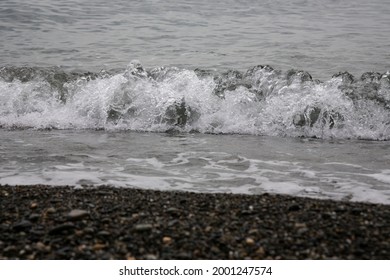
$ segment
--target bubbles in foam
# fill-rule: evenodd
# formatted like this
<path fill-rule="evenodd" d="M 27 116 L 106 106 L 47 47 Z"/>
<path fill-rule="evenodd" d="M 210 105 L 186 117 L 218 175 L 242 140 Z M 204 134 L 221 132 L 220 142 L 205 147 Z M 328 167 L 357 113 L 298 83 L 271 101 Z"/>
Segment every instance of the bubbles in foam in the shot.
<path fill-rule="evenodd" d="M 212 71 L 180 69 L 172 67 L 160 67 L 146 71 L 139 61 L 132 61 L 124 71 L 119 73 L 66 73 L 59 70 L 47 69 L 10 69 L 2 68 L 0 72 L 0 126 L 8 128 L 105 129 L 118 129 L 148 131 L 164 131 L 173 129 L 183 131 L 198 131 L 204 133 L 231 133 L 282 136 L 329 138 L 357 138 L 385 140 L 390 139 L 390 89 L 389 74 L 365 73 L 359 80 L 347 73 L 336 74 L 332 79 L 324 82 L 313 80 L 310 74 L 304 71 L 289 70 L 285 73 L 266 66 L 256 66 L 244 73 L 234 70 L 222 73 Z"/>

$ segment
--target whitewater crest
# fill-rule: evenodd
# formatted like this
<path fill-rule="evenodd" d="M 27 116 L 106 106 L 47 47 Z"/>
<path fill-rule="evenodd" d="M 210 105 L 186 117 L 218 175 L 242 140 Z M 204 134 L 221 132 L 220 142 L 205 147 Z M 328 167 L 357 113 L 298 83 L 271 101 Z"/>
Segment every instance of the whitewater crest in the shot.
<path fill-rule="evenodd" d="M 0 128 L 67 129 L 94 129 L 148 131 L 162 132 L 169 131 L 241 134 L 279 136 L 353 139 L 390 140 L 390 72 L 383 73 L 367 72 L 357 79 L 348 72 L 334 74 L 332 78 L 324 82 L 313 79 L 309 72 L 297 70 L 281 71 L 268 66 L 255 66 L 244 72 L 233 70 L 222 72 L 198 69 L 192 70 L 173 67 L 159 67 L 146 70 L 139 61 L 132 61 L 125 70 L 79 73 L 65 71 L 59 68 L 0 67 Z"/>

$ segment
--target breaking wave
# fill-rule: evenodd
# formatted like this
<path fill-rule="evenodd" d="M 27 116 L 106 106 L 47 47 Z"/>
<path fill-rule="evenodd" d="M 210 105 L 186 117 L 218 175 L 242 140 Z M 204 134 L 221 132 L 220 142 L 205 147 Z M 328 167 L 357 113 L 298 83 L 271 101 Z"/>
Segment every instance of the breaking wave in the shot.
<path fill-rule="evenodd" d="M 147 131 L 162 132 L 169 131 L 280 136 L 352 139 L 390 140 L 390 72 L 382 73 L 368 72 L 357 78 L 347 72 L 334 74 L 328 81 L 314 80 L 308 72 L 298 70 L 280 71 L 268 66 L 256 66 L 244 72 L 233 70 L 222 72 L 197 69 L 193 70 L 170 67 L 160 67 L 146 70 L 138 61 L 132 61 L 126 69 L 115 71 L 103 71 L 99 73 L 84 73 L 68 72 L 58 68 L 0 67 L 0 127 L 8 129 L 94 129 Z"/>

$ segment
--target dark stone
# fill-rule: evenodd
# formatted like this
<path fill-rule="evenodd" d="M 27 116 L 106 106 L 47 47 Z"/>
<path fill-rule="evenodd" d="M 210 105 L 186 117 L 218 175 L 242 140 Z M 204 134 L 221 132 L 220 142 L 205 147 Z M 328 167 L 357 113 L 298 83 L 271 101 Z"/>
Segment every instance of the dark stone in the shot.
<path fill-rule="evenodd" d="M 31 222 L 26 220 L 23 220 L 13 225 L 13 230 L 16 231 L 23 231 L 28 230 L 32 227 L 32 223 Z"/>
<path fill-rule="evenodd" d="M 358 208 L 354 208 L 351 210 L 351 214 L 355 215 L 356 216 L 357 216 L 361 215 L 362 209 Z"/>
<path fill-rule="evenodd" d="M 113 233 L 111 233 L 107 231 L 104 230 L 99 232 L 98 231 L 97 235 L 103 237 L 107 237 L 111 235 Z"/>
<path fill-rule="evenodd" d="M 172 227 L 179 223 L 179 220 L 175 219 L 176 220 L 170 220 L 168 223 L 168 227 Z"/>
<path fill-rule="evenodd" d="M 54 227 L 50 230 L 49 231 L 48 233 L 51 235 L 61 234 L 65 234 L 71 232 L 75 229 L 75 226 L 73 224 L 67 223 L 66 224 L 62 224 Z"/>
<path fill-rule="evenodd" d="M 328 213 L 323 213 L 322 216 L 323 219 L 331 219 L 332 217 L 332 215 Z"/>
<path fill-rule="evenodd" d="M 40 214 L 32 214 L 29 216 L 29 220 L 32 222 L 34 222 L 38 221 L 41 216 Z"/>
<path fill-rule="evenodd" d="M 8 230 L 9 226 L 8 224 L 0 224 L 0 231 L 3 231 Z"/>
<path fill-rule="evenodd" d="M 288 207 L 288 211 L 291 212 L 299 211 L 301 209 L 300 205 L 296 204 L 294 204 Z"/>
<path fill-rule="evenodd" d="M 139 232 L 148 231 L 152 230 L 153 229 L 153 225 L 151 224 L 138 224 L 134 226 L 134 230 Z"/>
<path fill-rule="evenodd" d="M 170 214 L 172 215 L 170 216 L 176 216 L 174 217 L 180 216 L 180 210 L 176 208 L 172 207 L 169 208 L 165 211 Z"/>

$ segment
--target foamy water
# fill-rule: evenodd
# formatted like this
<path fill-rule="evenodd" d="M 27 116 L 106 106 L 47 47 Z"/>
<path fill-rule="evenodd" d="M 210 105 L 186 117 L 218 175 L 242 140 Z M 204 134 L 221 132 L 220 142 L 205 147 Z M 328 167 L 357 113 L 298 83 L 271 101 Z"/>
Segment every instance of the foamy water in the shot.
<path fill-rule="evenodd" d="M 285 72 L 266 66 L 253 67 L 244 72 L 235 70 L 220 72 L 161 67 L 145 70 L 139 61 L 132 61 L 124 72 L 114 73 L 78 74 L 65 72 L 58 69 L 20 68 L 0 68 L 0 126 L 8 128 L 69 129 L 100 129 L 162 132 L 173 129 L 183 132 L 197 131 L 203 133 L 213 133 L 322 138 L 386 140 L 390 139 L 390 74 L 367 72 L 357 79 L 347 73 L 340 73 L 325 82 L 313 80 L 308 72 L 292 70 Z"/>
<path fill-rule="evenodd" d="M 233 135 L 175 134 L 90 131 L 3 131 L 1 135 L 0 157 L 3 163 L 0 169 L 0 184 L 34 184 L 71 185 L 75 186 L 108 184 L 120 187 L 133 187 L 149 189 L 172 190 L 203 192 L 217 192 L 259 194 L 267 192 L 317 198 L 390 204 L 389 145 L 385 142 L 359 141 L 332 141 Z"/>

